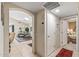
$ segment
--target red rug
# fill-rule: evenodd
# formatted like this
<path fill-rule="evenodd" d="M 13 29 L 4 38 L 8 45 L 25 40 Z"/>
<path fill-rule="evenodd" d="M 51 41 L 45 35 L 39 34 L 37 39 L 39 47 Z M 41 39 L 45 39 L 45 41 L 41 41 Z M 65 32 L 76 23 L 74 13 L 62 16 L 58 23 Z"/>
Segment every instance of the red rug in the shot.
<path fill-rule="evenodd" d="M 58 54 L 57 53 L 56 57 L 72 57 L 73 51 L 72 51 L 62 48 Z"/>

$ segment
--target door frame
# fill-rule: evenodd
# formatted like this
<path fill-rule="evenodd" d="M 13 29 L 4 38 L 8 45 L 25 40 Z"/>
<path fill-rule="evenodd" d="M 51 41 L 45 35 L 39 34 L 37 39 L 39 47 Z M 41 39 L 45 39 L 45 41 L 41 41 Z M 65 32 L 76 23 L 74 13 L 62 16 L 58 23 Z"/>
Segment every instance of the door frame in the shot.
<path fill-rule="evenodd" d="M 76 51 L 78 51 L 78 46 L 77 48 L 78 44 L 78 37 L 77 39 L 78 35 L 78 15 L 76 15 L 78 14 L 74 15 L 67 17 L 66 17 L 61 20 L 67 20 L 73 18 L 76 18 Z M 61 47 L 65 46 L 63 45 L 61 45 Z M 61 44 L 61 42 L 59 43 Z M 67 22 L 68 22 L 69 21 L 67 21 Z M 61 34 L 61 33 L 60 32 L 60 34 Z M 63 40 L 63 39 L 62 38 L 62 40 Z"/>
<path fill-rule="evenodd" d="M 5 2 L 1 4 L 3 4 L 3 8 L 4 12 L 3 10 L 4 14 L 3 13 L 4 17 L 4 20 L 3 18 L 4 22 L 4 49 L 5 47 L 4 52 L 4 56 L 9 56 L 9 39 L 8 41 L 9 37 L 9 33 L 8 35 L 9 31 L 9 8 L 17 9 L 28 14 L 32 16 L 32 52 L 35 53 L 36 53 L 35 49 L 36 51 L 35 42 L 35 22 L 33 13 L 27 10 L 15 5 L 8 2 Z"/>
<path fill-rule="evenodd" d="M 63 34 L 64 37 L 62 39 L 66 38 L 65 39 L 66 41 L 65 43 L 63 39 L 63 45 L 61 46 L 65 46 L 67 43 L 67 30 L 68 24 L 66 19 L 63 19 L 63 26 L 64 27 L 66 28 L 63 28 L 63 29 L 63 33 L 65 29 L 66 30 L 65 33 L 65 35 Z M 64 22 L 67 23 L 65 24 L 64 25 Z M 64 26 L 65 25 L 66 25 L 66 27 Z"/>

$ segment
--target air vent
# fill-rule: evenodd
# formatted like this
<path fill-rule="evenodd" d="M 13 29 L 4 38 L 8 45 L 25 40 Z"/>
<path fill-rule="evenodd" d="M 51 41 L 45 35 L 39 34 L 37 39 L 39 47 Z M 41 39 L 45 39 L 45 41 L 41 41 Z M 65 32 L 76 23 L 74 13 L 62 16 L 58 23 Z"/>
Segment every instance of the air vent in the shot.
<path fill-rule="evenodd" d="M 47 9 L 51 10 L 60 6 L 61 5 L 57 2 L 48 2 L 43 5 L 43 6 Z"/>

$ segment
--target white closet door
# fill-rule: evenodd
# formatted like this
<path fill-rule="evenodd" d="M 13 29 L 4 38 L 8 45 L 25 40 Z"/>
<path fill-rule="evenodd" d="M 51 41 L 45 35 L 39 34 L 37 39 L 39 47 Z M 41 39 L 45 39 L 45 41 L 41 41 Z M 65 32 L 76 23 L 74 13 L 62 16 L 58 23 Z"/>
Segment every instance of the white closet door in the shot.
<path fill-rule="evenodd" d="M 56 26 L 55 20 L 53 16 L 49 11 L 47 14 L 47 55 L 51 54 L 55 49 L 54 45 L 55 47 L 55 40 L 56 38 L 54 34 L 55 34 L 56 28 L 55 30 Z"/>

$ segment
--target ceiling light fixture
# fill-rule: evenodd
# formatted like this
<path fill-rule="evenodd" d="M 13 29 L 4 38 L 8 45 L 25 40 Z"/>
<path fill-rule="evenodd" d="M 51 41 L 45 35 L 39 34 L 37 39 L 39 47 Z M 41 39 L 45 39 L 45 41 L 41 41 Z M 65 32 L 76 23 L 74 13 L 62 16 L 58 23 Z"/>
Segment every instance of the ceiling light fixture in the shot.
<path fill-rule="evenodd" d="M 26 20 L 30 20 L 28 18 L 24 18 Z"/>
<path fill-rule="evenodd" d="M 57 12 L 57 13 L 61 11 L 58 9 L 56 9 L 55 12 Z"/>

